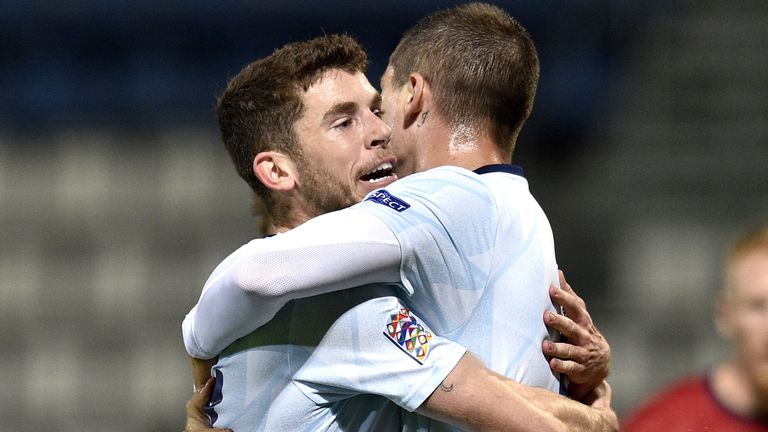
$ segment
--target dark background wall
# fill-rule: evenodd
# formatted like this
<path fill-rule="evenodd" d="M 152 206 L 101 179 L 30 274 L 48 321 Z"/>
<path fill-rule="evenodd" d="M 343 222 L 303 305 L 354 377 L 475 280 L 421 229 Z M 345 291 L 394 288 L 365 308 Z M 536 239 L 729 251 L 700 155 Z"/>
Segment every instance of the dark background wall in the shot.
<path fill-rule="evenodd" d="M 2 430 L 119 431 L 163 431 L 181 428 L 190 375 L 180 338 L 180 319 L 193 304 L 208 273 L 230 251 L 258 233 L 247 187 L 236 177 L 218 137 L 212 107 L 218 91 L 242 66 L 287 42 L 339 31 L 354 35 L 370 53 L 369 79 L 376 84 L 401 33 L 428 12 L 460 2 L 394 1 L 368 3 L 338 0 L 322 2 L 168 1 L 119 1 L 5 2 L 0 5 L 0 245 L 0 367 L 6 391 L 0 393 Z M 656 388 L 687 372 L 705 368 L 723 355 L 726 345 L 718 341 L 710 318 L 712 297 L 718 286 L 720 252 L 737 232 L 768 219 L 768 94 L 768 54 L 765 43 L 768 6 L 757 0 L 724 5 L 717 1 L 629 2 L 601 0 L 571 1 L 496 1 L 529 29 L 539 49 L 543 69 L 535 109 L 519 141 L 516 156 L 554 227 L 559 260 L 614 347 L 613 382 L 616 406 L 623 414 Z"/>

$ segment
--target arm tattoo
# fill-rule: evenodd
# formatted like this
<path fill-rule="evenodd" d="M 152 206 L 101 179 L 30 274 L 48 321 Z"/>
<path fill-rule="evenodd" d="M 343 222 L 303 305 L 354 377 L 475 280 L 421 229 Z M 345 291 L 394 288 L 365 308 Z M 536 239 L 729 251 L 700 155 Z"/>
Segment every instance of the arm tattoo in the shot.
<path fill-rule="evenodd" d="M 429 114 L 429 111 L 425 111 L 422 115 L 421 120 L 416 126 L 420 128 L 421 127 L 423 126 L 426 121 Z"/>
<path fill-rule="evenodd" d="M 451 392 L 454 388 L 454 384 L 446 385 L 442 383 L 440 383 L 439 387 L 442 391 L 447 392 Z"/>

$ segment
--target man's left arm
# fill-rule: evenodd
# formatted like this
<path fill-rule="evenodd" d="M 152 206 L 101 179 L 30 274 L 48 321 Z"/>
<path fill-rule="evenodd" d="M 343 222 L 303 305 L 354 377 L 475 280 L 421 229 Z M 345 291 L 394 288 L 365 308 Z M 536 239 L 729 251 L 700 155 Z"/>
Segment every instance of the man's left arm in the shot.
<path fill-rule="evenodd" d="M 579 403 L 547 390 L 523 385 L 488 369 L 476 358 L 468 352 L 441 384 L 419 408 L 418 413 L 470 430 L 481 431 L 540 432 L 544 431 L 563 432 L 618 432 L 618 420 L 616 414 L 610 406 L 611 394 L 610 386 L 604 381 L 593 393 L 594 399 L 589 405 Z"/>

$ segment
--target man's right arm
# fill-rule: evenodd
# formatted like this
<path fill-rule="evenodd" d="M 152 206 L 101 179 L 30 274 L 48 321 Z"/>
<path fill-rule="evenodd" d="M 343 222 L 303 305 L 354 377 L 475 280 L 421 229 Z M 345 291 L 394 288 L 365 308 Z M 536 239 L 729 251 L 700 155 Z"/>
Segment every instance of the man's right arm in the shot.
<path fill-rule="evenodd" d="M 467 353 L 441 384 L 416 412 L 467 429 L 482 431 L 582 431 L 586 432 L 609 431 L 618 431 L 618 418 L 610 406 L 611 389 L 605 381 L 595 392 L 597 396 L 590 407 L 543 389 L 525 386 L 486 368 L 477 358 Z"/>

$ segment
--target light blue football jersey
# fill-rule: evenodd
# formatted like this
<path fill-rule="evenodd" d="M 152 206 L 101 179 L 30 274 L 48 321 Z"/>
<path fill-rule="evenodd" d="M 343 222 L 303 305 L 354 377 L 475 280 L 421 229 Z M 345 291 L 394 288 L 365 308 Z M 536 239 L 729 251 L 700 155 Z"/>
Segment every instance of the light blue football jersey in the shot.
<path fill-rule="evenodd" d="M 558 280 L 551 228 L 544 213 L 529 192 L 527 183 L 517 168 L 507 165 L 485 167 L 477 173 L 454 167 L 442 167 L 408 177 L 370 194 L 364 202 L 353 207 L 373 215 L 390 229 L 400 245 L 400 300 L 384 287 L 357 288 L 294 301 L 285 306 L 271 322 L 227 348 L 213 372 L 217 375 L 216 424 L 239 430 L 449 430 L 447 426 L 406 411 L 415 409 L 448 374 L 467 347 L 492 369 L 521 383 L 559 391 L 558 377 L 552 373 L 541 351 L 541 340 L 549 336 L 543 321 L 543 311 L 553 310 L 547 287 Z M 251 306 L 238 300 L 241 290 L 226 277 L 218 278 L 206 300 L 220 302 L 228 308 L 240 303 L 236 321 L 242 321 Z M 388 335 L 390 323 L 404 305 L 413 318 L 417 336 L 432 329 L 430 345 L 425 353 L 418 350 L 419 338 Z M 302 269 L 287 259 L 303 255 L 301 246 L 297 255 L 286 255 L 282 264 L 273 260 L 257 275 L 272 275 L 277 280 L 302 278 Z M 336 267 L 356 265 L 353 254 L 346 257 L 298 261 L 329 266 L 312 270 L 308 282 L 318 275 L 333 275 Z M 197 325 L 222 327 L 223 316 L 217 316 L 209 307 Z M 258 262 L 260 241 L 252 242 L 239 252 L 253 259 L 248 265 Z M 229 257 L 213 274 L 228 273 L 236 260 Z M 331 225 L 345 226 L 342 210 Z M 421 364 L 414 362 L 427 353 Z"/>
<path fill-rule="evenodd" d="M 541 349 L 543 339 L 551 336 L 543 321 L 544 311 L 554 311 L 548 292 L 549 285 L 558 282 L 553 236 L 548 219 L 532 195 L 520 168 L 512 165 L 491 165 L 474 172 L 451 166 L 440 167 L 409 176 L 369 195 L 364 202 L 355 206 L 372 213 L 385 222 L 398 239 L 402 251 L 401 272 L 402 282 L 409 294 L 408 301 L 437 334 L 459 343 L 477 356 L 491 369 L 524 384 L 545 388 L 556 392 L 560 390 L 559 379 L 550 369 Z"/>
<path fill-rule="evenodd" d="M 357 288 L 290 302 L 266 325 L 237 341 L 225 350 L 213 369 L 216 385 L 211 405 L 207 410 L 215 427 L 228 427 L 240 432 L 257 431 L 401 431 L 403 410 L 414 410 L 429 396 L 455 366 L 466 350 L 461 346 L 437 336 L 386 286 L 370 286 Z M 405 430 L 426 430 L 431 422 L 414 415 Z"/>

